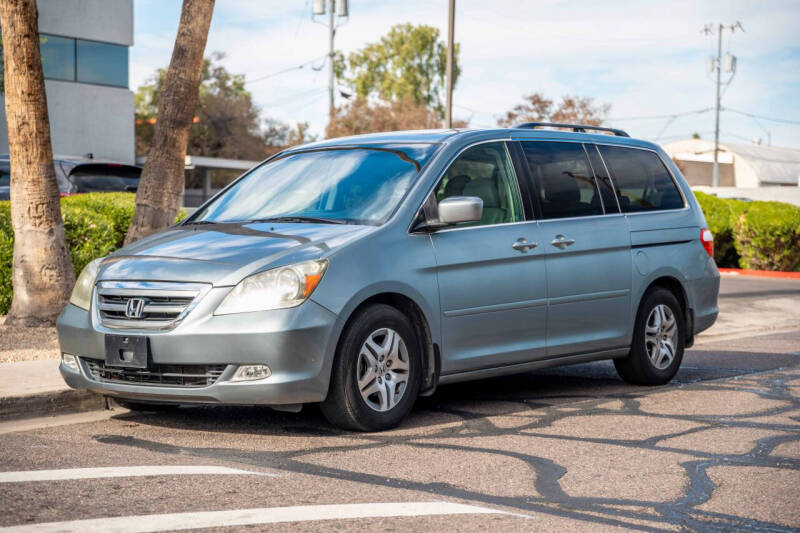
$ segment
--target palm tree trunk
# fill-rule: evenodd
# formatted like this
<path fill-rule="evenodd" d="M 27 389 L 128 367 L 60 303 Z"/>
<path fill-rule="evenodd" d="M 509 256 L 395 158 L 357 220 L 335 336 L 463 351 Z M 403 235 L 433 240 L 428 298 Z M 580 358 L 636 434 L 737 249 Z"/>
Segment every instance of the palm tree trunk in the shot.
<path fill-rule="evenodd" d="M 65 237 L 53 160 L 48 113 L 39 44 L 38 15 L 35 0 L 0 0 L 0 16 L 4 53 L 5 100 L 11 168 L 11 214 L 14 237 L 12 285 L 13 299 L 5 324 L 38 325 L 52 323 L 68 301 L 75 277 Z"/>
<path fill-rule="evenodd" d="M 198 99 L 199 85 L 202 73 L 203 56 L 215 0 L 184 0 L 175 44 L 160 98 L 152 146 L 150 150 L 141 176 L 136 198 L 136 210 L 125 240 L 127 244 L 172 225 L 178 212 L 184 185 L 184 164 L 191 126 Z"/>

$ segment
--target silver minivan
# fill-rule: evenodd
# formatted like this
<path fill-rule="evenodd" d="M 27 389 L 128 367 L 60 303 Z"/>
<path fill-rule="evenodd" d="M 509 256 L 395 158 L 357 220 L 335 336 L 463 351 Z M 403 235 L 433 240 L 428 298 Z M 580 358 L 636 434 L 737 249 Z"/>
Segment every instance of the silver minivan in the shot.
<path fill-rule="evenodd" d="M 558 131 L 527 123 L 513 129 L 398 132 L 336 139 L 287 149 L 244 174 L 181 223 L 90 263 L 79 277 L 70 302 L 58 320 L 62 375 L 70 386 L 99 392 L 133 409 L 153 409 L 184 404 L 261 404 L 295 412 L 305 403 L 320 403 L 324 414 L 334 425 L 355 430 L 382 430 L 396 425 L 410 412 L 417 396 L 434 394 L 437 385 L 610 358 L 625 381 L 641 385 L 664 384 L 676 374 L 686 347 L 716 320 L 719 274 L 713 259 L 713 241 L 698 204 L 678 169 L 657 145 L 629 138 L 623 131 L 570 125 Z"/>

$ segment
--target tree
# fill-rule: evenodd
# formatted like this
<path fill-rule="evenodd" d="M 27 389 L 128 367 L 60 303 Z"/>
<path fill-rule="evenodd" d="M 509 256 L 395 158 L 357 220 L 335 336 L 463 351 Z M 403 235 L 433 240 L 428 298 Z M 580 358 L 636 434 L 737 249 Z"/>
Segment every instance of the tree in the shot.
<path fill-rule="evenodd" d="M 5 323 L 29 326 L 51 324 L 68 301 L 75 277 L 65 237 L 53 160 L 48 113 L 38 34 L 38 13 L 35 0 L 5 0 L 0 3 L 0 23 L 4 48 L 4 87 L 11 167 L 11 214 L 14 239 L 12 285 L 13 289 L 13 300 Z"/>
<path fill-rule="evenodd" d="M 564 96 L 556 107 L 553 101 L 544 97 L 541 93 L 533 93 L 523 97 L 524 103 L 517 105 L 498 120 L 498 126 L 503 127 L 512 127 L 518 124 L 528 122 L 546 122 L 582 124 L 598 126 L 603 123 L 611 107 L 608 103 L 594 105 L 594 98 L 571 96 Z"/>
<path fill-rule="evenodd" d="M 446 56 L 446 44 L 439 40 L 439 30 L 431 26 L 406 24 L 393 26 L 379 42 L 369 44 L 360 50 L 350 54 L 346 62 L 340 55 L 337 59 L 335 69 L 338 80 L 353 87 L 357 95 L 361 100 L 376 96 L 386 101 L 399 102 L 409 100 L 418 106 L 431 107 L 442 119 L 444 115 L 444 99 Z M 455 85 L 460 73 L 458 62 L 459 45 L 455 44 L 454 54 L 453 79 Z"/>
<path fill-rule="evenodd" d="M 199 89 L 203 68 L 203 56 L 215 0 L 184 0 L 176 39 L 170 63 L 158 99 L 158 119 L 154 127 L 152 146 L 143 170 L 136 198 L 136 207 L 133 219 L 125 240 L 126 244 L 166 228 L 173 223 L 178 212 L 184 183 L 184 166 L 190 131 L 198 98 Z"/>
<path fill-rule="evenodd" d="M 442 127 L 442 120 L 437 112 L 423 105 L 419 105 L 408 99 L 404 100 L 387 102 L 381 101 L 371 104 L 364 98 L 359 97 L 351 103 L 337 108 L 326 129 L 326 137 L 330 138 L 374 132 L 437 128 Z"/>
<path fill-rule="evenodd" d="M 294 141 L 298 144 L 309 141 L 307 133 L 308 125 L 304 123 L 298 124 L 296 129 L 284 123 L 272 119 L 263 120 L 260 111 L 253 102 L 251 93 L 245 89 L 245 79 L 243 75 L 230 73 L 221 63 L 225 56 L 221 52 L 216 52 L 204 60 L 197 105 L 194 114 L 187 152 L 196 155 L 237 159 L 260 160 L 282 149 L 289 143 Z M 157 117 L 158 104 L 162 92 L 166 71 L 160 68 L 148 83 L 139 87 L 135 94 L 136 130 L 136 154 L 146 155 L 151 146 Z"/>

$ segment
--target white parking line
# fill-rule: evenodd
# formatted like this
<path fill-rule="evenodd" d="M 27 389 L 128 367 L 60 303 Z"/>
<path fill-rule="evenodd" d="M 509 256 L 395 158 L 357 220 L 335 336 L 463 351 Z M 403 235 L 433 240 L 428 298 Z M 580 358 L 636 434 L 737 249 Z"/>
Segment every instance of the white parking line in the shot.
<path fill-rule="evenodd" d="M 531 517 L 488 508 L 456 503 L 433 502 L 379 503 L 316 505 L 220 511 L 130 516 L 24 525 L 0 529 L 4 532 L 77 532 L 81 531 L 131 533 L 141 533 L 170 530 L 207 528 L 311 521 L 387 517 L 407 517 L 466 514 L 502 514 L 527 518 Z"/>
<path fill-rule="evenodd" d="M 0 483 L 11 483 L 41 481 L 50 481 L 107 478 L 174 475 L 254 475 L 274 477 L 281 477 L 277 474 L 248 471 L 219 466 L 189 465 L 159 465 L 157 466 L 136 466 L 114 467 L 83 468 L 50 470 L 41 470 L 6 472 L 0 472 Z"/>

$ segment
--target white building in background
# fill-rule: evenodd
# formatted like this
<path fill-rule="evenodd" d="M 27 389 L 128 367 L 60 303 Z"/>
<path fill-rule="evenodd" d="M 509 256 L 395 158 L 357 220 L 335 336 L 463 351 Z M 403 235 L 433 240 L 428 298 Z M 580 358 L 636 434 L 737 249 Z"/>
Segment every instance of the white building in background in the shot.
<path fill-rule="evenodd" d="M 724 187 L 750 188 L 767 187 L 798 187 L 800 183 L 800 150 L 752 144 L 725 143 L 720 145 L 719 160 L 719 186 Z M 714 141 L 702 139 L 689 139 L 662 145 L 664 150 L 674 160 L 691 186 L 711 186 L 714 151 Z"/>
<path fill-rule="evenodd" d="M 52 139 L 53 152 L 61 156 L 80 157 L 90 152 L 97 158 L 134 164 L 134 96 L 129 87 L 129 47 L 133 45 L 133 0 L 38 0 L 41 47 Z M 0 153 L 8 153 L 8 138 L 4 99 L 0 95 Z"/>

